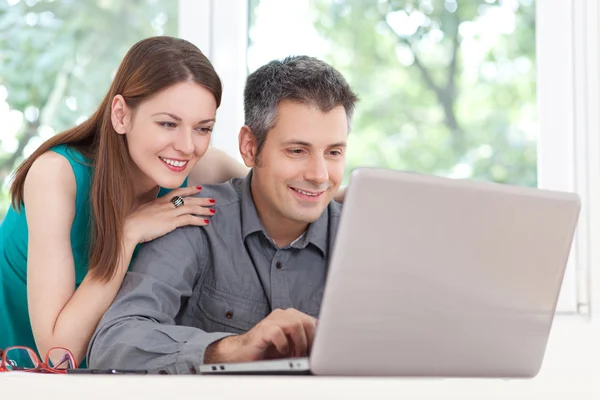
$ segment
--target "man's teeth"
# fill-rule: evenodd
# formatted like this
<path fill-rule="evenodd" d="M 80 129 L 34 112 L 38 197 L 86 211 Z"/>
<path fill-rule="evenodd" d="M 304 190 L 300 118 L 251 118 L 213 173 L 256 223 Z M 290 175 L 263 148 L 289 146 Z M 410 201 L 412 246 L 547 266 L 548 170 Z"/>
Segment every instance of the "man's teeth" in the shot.
<path fill-rule="evenodd" d="M 187 164 L 187 161 L 178 161 L 164 158 L 160 157 L 162 161 L 166 163 L 175 167 L 182 167 Z"/>
<path fill-rule="evenodd" d="M 293 189 L 298 192 L 305 195 L 310 196 L 317 196 L 320 194 L 318 193 L 312 193 L 301 190 L 300 189 L 292 188 Z"/>

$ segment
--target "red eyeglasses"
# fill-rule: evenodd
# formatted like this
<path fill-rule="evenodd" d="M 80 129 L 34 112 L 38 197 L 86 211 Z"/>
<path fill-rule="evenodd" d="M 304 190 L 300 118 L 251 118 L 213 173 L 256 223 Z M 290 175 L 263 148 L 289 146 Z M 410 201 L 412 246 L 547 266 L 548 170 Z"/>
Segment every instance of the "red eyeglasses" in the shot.
<path fill-rule="evenodd" d="M 77 369 L 77 364 L 73 355 L 68 349 L 59 347 L 53 348 L 49 350 L 45 358 L 45 362 L 41 362 L 35 351 L 30 348 L 22 346 L 15 346 L 4 349 L 0 349 L 0 372 L 20 371 L 31 372 L 56 373 L 61 374 L 66 373 L 66 369 Z"/>

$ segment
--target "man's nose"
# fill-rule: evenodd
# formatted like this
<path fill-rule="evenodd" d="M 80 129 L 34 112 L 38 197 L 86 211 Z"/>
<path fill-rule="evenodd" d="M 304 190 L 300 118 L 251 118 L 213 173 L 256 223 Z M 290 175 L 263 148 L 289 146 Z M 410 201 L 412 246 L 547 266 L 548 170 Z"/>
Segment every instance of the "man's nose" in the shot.
<path fill-rule="evenodd" d="M 305 179 L 313 182 L 317 184 L 321 184 L 327 182 L 329 178 L 327 166 L 327 162 L 323 156 L 317 156 L 312 159 L 309 167 L 305 174 Z"/>

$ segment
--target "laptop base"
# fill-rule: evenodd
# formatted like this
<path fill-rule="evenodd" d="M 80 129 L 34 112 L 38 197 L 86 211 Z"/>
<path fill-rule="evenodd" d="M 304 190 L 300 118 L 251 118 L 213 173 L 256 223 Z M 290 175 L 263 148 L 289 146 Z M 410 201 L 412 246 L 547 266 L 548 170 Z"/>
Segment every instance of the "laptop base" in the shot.
<path fill-rule="evenodd" d="M 271 360 L 236 363 L 204 364 L 196 367 L 200 374 L 241 375 L 312 375 L 308 358 L 288 358 L 290 359 Z"/>

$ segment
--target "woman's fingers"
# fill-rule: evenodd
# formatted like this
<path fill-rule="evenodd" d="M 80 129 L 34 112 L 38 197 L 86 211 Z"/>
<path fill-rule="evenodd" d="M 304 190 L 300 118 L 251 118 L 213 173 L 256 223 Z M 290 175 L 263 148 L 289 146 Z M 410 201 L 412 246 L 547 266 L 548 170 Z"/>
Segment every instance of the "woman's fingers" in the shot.
<path fill-rule="evenodd" d="M 197 194 L 201 191 L 201 186 L 195 186 L 193 187 L 179 188 L 174 190 L 158 199 L 160 204 L 168 204 L 173 206 L 172 201 L 173 197 L 178 196 L 182 197 L 184 201 L 184 204 L 192 204 L 205 207 L 210 207 L 215 204 L 215 200 L 211 198 L 197 197 L 190 197 Z"/>
<path fill-rule="evenodd" d="M 197 226 L 205 226 L 209 224 L 209 220 L 201 216 L 197 216 L 189 214 L 185 214 L 180 216 L 176 218 L 176 226 L 179 227 L 192 225 Z"/>
<path fill-rule="evenodd" d="M 197 197 L 185 197 L 184 200 L 184 204 L 190 204 L 199 206 L 208 207 L 209 208 L 214 206 L 215 204 L 215 200 L 211 198 Z"/>
<path fill-rule="evenodd" d="M 191 186 L 189 187 L 177 188 L 159 198 L 160 201 L 165 203 L 167 202 L 171 202 L 171 199 L 176 196 L 180 196 L 184 198 L 188 196 L 191 196 L 200 192 L 202 188 L 201 186 Z"/>
<path fill-rule="evenodd" d="M 187 214 L 201 216 L 210 216 L 214 215 L 214 209 L 205 207 L 199 205 L 193 204 L 187 204 L 187 203 L 182 206 L 178 207 L 174 209 L 174 215 L 178 216 Z"/>
<path fill-rule="evenodd" d="M 160 224 L 165 223 L 172 228 L 167 228 L 167 232 L 176 228 L 188 225 L 201 226 L 209 225 L 209 218 L 216 213 L 213 207 L 215 203 L 214 199 L 198 197 L 193 196 L 200 192 L 201 186 L 178 188 L 163 196 L 156 201 L 150 204 L 144 213 L 156 223 Z M 183 205 L 176 207 L 170 200 L 176 196 L 181 196 L 183 199 Z"/>

